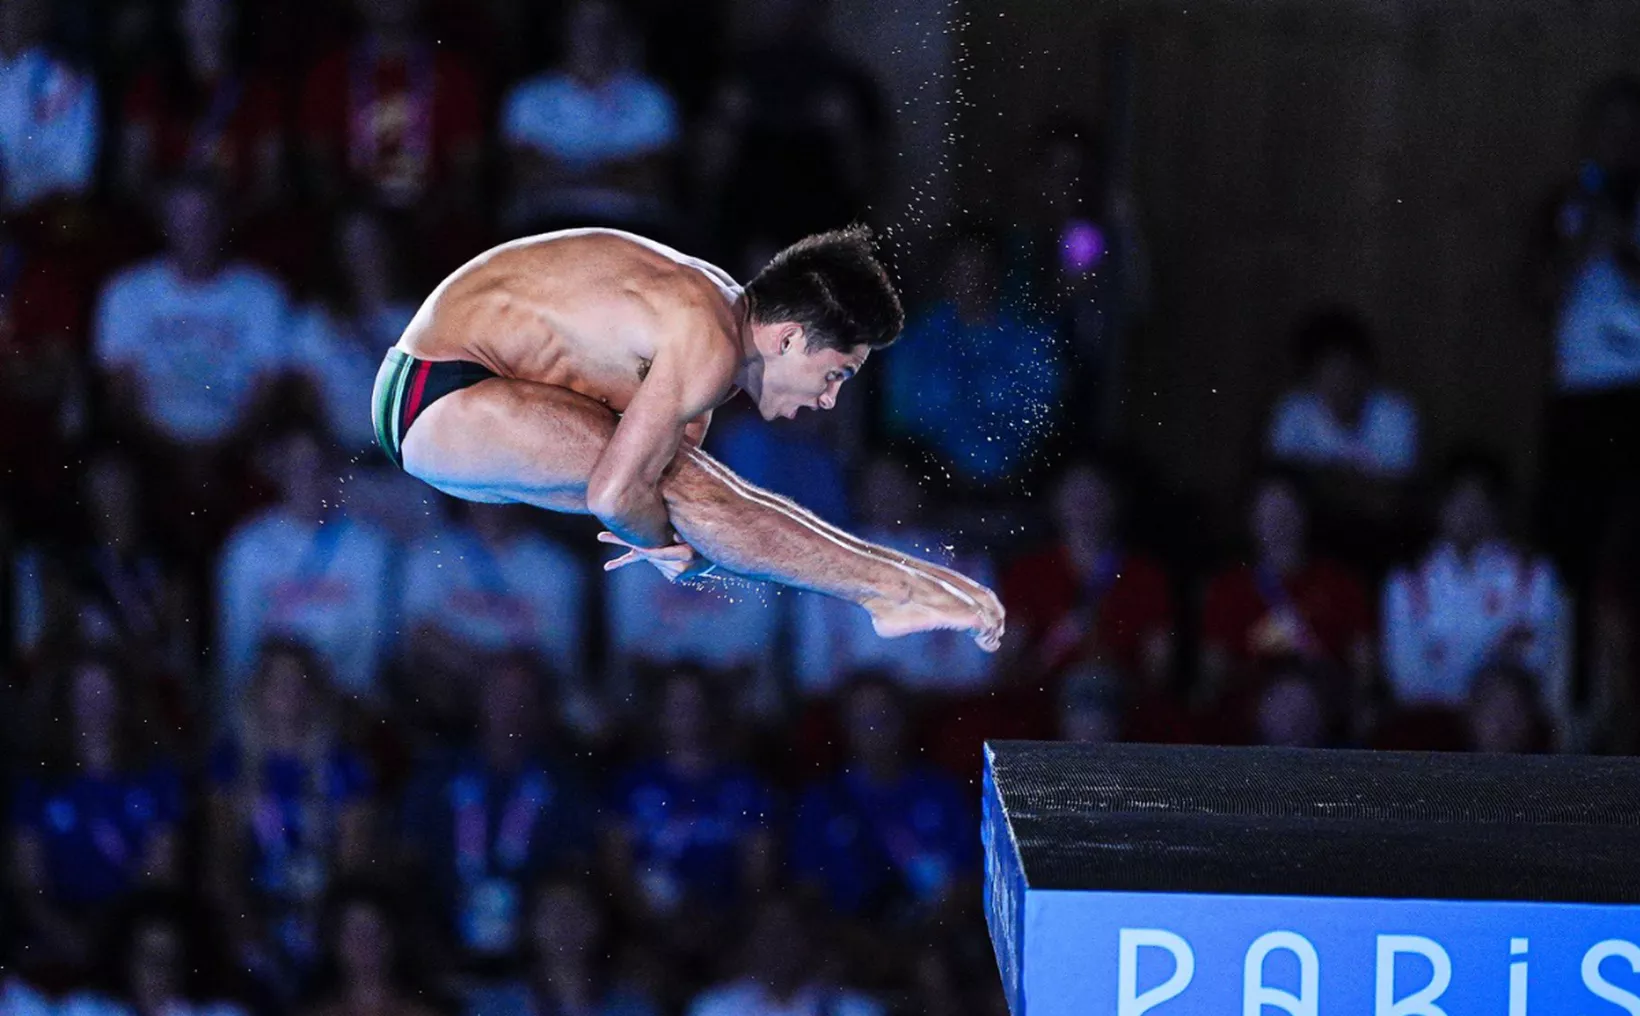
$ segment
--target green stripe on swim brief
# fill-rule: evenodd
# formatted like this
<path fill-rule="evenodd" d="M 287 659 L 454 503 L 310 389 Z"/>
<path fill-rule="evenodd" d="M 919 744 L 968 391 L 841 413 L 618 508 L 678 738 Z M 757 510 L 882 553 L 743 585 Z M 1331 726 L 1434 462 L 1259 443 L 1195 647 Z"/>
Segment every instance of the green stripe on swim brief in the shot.
<path fill-rule="evenodd" d="M 406 379 L 414 362 L 412 358 L 395 348 L 388 352 L 389 372 L 385 382 L 377 390 L 374 411 L 376 435 L 378 442 L 394 463 L 402 467 L 402 457 L 398 432 L 398 411 L 401 404 Z"/>

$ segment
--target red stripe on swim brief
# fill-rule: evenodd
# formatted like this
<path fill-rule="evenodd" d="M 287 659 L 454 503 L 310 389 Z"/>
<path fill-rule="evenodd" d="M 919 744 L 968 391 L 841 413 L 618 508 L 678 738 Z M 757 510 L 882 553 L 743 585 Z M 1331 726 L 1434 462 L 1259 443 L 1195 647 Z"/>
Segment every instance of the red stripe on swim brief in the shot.
<path fill-rule="evenodd" d="M 422 361 L 417 366 L 411 385 L 411 389 L 404 410 L 404 414 L 400 430 L 401 434 L 407 431 L 416 418 L 421 408 L 428 376 L 433 365 L 432 361 Z"/>

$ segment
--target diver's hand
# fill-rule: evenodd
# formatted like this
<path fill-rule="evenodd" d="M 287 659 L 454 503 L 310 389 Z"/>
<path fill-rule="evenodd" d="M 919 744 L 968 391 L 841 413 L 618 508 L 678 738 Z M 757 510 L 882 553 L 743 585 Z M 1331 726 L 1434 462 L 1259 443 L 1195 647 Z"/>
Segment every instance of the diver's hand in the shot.
<path fill-rule="evenodd" d="M 626 548 L 627 552 L 618 558 L 605 562 L 603 566 L 606 573 L 639 561 L 647 561 L 671 582 L 703 575 L 712 569 L 712 563 L 697 553 L 693 547 L 681 542 L 670 545 L 652 548 L 643 547 L 627 542 L 612 532 L 604 531 L 599 533 L 597 539 L 601 542 Z"/>

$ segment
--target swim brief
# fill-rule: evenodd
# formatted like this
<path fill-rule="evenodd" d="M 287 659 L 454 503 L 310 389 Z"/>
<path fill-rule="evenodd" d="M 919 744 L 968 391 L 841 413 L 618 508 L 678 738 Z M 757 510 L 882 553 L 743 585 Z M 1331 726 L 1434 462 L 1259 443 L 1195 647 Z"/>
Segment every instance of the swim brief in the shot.
<path fill-rule="evenodd" d="M 377 442 L 395 464 L 402 468 L 402 440 L 418 416 L 441 397 L 497 375 L 482 365 L 467 361 L 427 361 L 416 358 L 395 347 L 389 350 L 376 378 L 372 400 L 372 412 Z"/>

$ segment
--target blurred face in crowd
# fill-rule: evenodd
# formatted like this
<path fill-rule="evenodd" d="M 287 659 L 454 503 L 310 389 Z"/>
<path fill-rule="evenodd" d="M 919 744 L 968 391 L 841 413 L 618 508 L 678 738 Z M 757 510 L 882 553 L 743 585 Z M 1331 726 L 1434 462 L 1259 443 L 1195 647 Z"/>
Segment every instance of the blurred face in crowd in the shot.
<path fill-rule="evenodd" d="M 892 458 L 880 456 L 869 461 L 863 470 L 859 488 L 860 514 L 873 527 L 890 528 L 908 524 L 917 516 L 922 491 L 908 470 Z"/>
<path fill-rule="evenodd" d="M 1322 353 L 1315 364 L 1312 381 L 1315 392 L 1336 419 L 1352 423 L 1359 419 L 1369 392 L 1370 374 L 1367 365 L 1352 350 L 1333 348 Z"/>
<path fill-rule="evenodd" d="M 1472 750 L 1482 752 L 1521 753 L 1533 750 L 1535 731 L 1534 701 L 1517 676 L 1507 671 L 1482 671 L 1476 678 L 1470 693 L 1466 716 Z"/>
<path fill-rule="evenodd" d="M 571 74 L 587 82 L 601 82 L 619 69 L 625 57 L 624 51 L 629 44 L 617 8 L 608 0 L 578 0 L 569 9 L 565 33 L 567 66 Z"/>
<path fill-rule="evenodd" d="M 349 287 L 363 302 L 377 301 L 384 302 L 391 298 L 394 288 L 392 274 L 392 257 L 385 227 L 378 217 L 366 211 L 360 210 L 348 214 L 341 224 L 337 237 L 339 261 L 346 276 Z"/>
<path fill-rule="evenodd" d="M 302 657 L 294 653 L 275 650 L 264 657 L 257 675 L 257 718 L 265 731 L 298 734 L 306 727 L 311 714 L 311 680 Z"/>
<path fill-rule="evenodd" d="M 1073 553 L 1079 548 L 1099 549 L 1114 538 L 1119 511 L 1118 495 L 1112 484 L 1096 469 L 1086 466 L 1075 466 L 1065 474 L 1054 494 L 1052 507 L 1055 522 L 1062 539 L 1072 545 Z"/>
<path fill-rule="evenodd" d="M 308 431 L 297 431 L 286 436 L 272 447 L 271 455 L 276 481 L 285 507 L 304 517 L 315 517 L 322 512 L 321 479 L 324 462 L 323 450 L 316 436 Z"/>
<path fill-rule="evenodd" d="M 604 933 L 603 915 L 587 888 L 575 883 L 554 883 L 544 888 L 537 903 L 533 928 L 536 955 L 543 960 L 561 959 L 572 960 L 584 958 L 589 955 Z"/>
<path fill-rule="evenodd" d="M 1326 742 L 1326 724 L 1325 711 L 1314 682 L 1299 672 L 1275 677 L 1264 690 L 1257 705 L 1256 717 L 1257 737 L 1260 744 L 1283 747 L 1323 747 Z"/>
<path fill-rule="evenodd" d="M 852 690 L 846 701 L 844 720 L 852 761 L 869 767 L 893 769 L 901 762 L 904 733 L 904 719 L 897 700 L 889 689 L 875 683 L 868 683 Z"/>
<path fill-rule="evenodd" d="M 1060 736 L 1065 741 L 1100 744 L 1118 740 L 1121 726 L 1121 714 L 1117 693 L 1112 684 L 1119 679 L 1117 675 L 1094 668 L 1083 668 L 1068 674 L 1063 684 L 1060 720 Z"/>
<path fill-rule="evenodd" d="M 1254 543 L 1259 555 L 1265 562 L 1280 567 L 1296 565 L 1302 556 L 1308 534 L 1308 513 L 1297 491 L 1288 483 L 1278 480 L 1270 480 L 1261 485 L 1253 503 L 1250 522 Z"/>
<path fill-rule="evenodd" d="M 383 914 L 372 905 L 363 901 L 357 901 L 347 906 L 341 916 L 337 936 L 337 959 L 348 983 L 381 983 L 387 980 L 392 952 L 391 933 Z"/>
<path fill-rule="evenodd" d="M 226 58 L 230 40 L 237 23 L 238 9 L 234 0 L 184 0 L 177 8 L 178 29 L 185 44 L 188 55 L 196 70 L 220 71 Z"/>
<path fill-rule="evenodd" d="M 181 972 L 185 961 L 182 934 L 171 921 L 157 920 L 141 924 L 134 930 L 127 976 L 133 998 L 147 1006 L 179 998 L 184 993 Z"/>
<path fill-rule="evenodd" d="M 177 185 L 168 191 L 163 201 L 163 225 L 167 246 L 173 259 L 186 276 L 195 278 L 208 277 L 213 274 L 221 259 L 222 237 L 221 211 L 218 196 L 211 188 L 190 184 Z"/>
<path fill-rule="evenodd" d="M 119 688 L 112 672 L 101 662 L 87 661 L 76 666 L 70 676 L 70 703 L 75 755 L 86 767 L 105 770 L 112 765 L 114 743 L 121 704 Z"/>
<path fill-rule="evenodd" d="M 91 524 L 99 544 L 115 549 L 129 548 L 137 541 L 139 525 L 136 473 L 129 462 L 115 455 L 104 455 L 95 460 L 87 472 L 86 491 Z"/>
<path fill-rule="evenodd" d="M 663 742 L 667 753 L 694 753 L 707 751 L 710 747 L 708 710 L 709 706 L 705 687 L 699 675 L 686 673 L 672 675 L 666 681 L 662 696 L 660 723 Z"/>
<path fill-rule="evenodd" d="M 1489 540 L 1496 538 L 1500 530 L 1499 512 L 1486 484 L 1481 478 L 1473 476 L 1460 476 L 1448 490 L 1440 514 L 1440 528 L 1442 537 L 1465 550 L 1472 549 Z"/>

